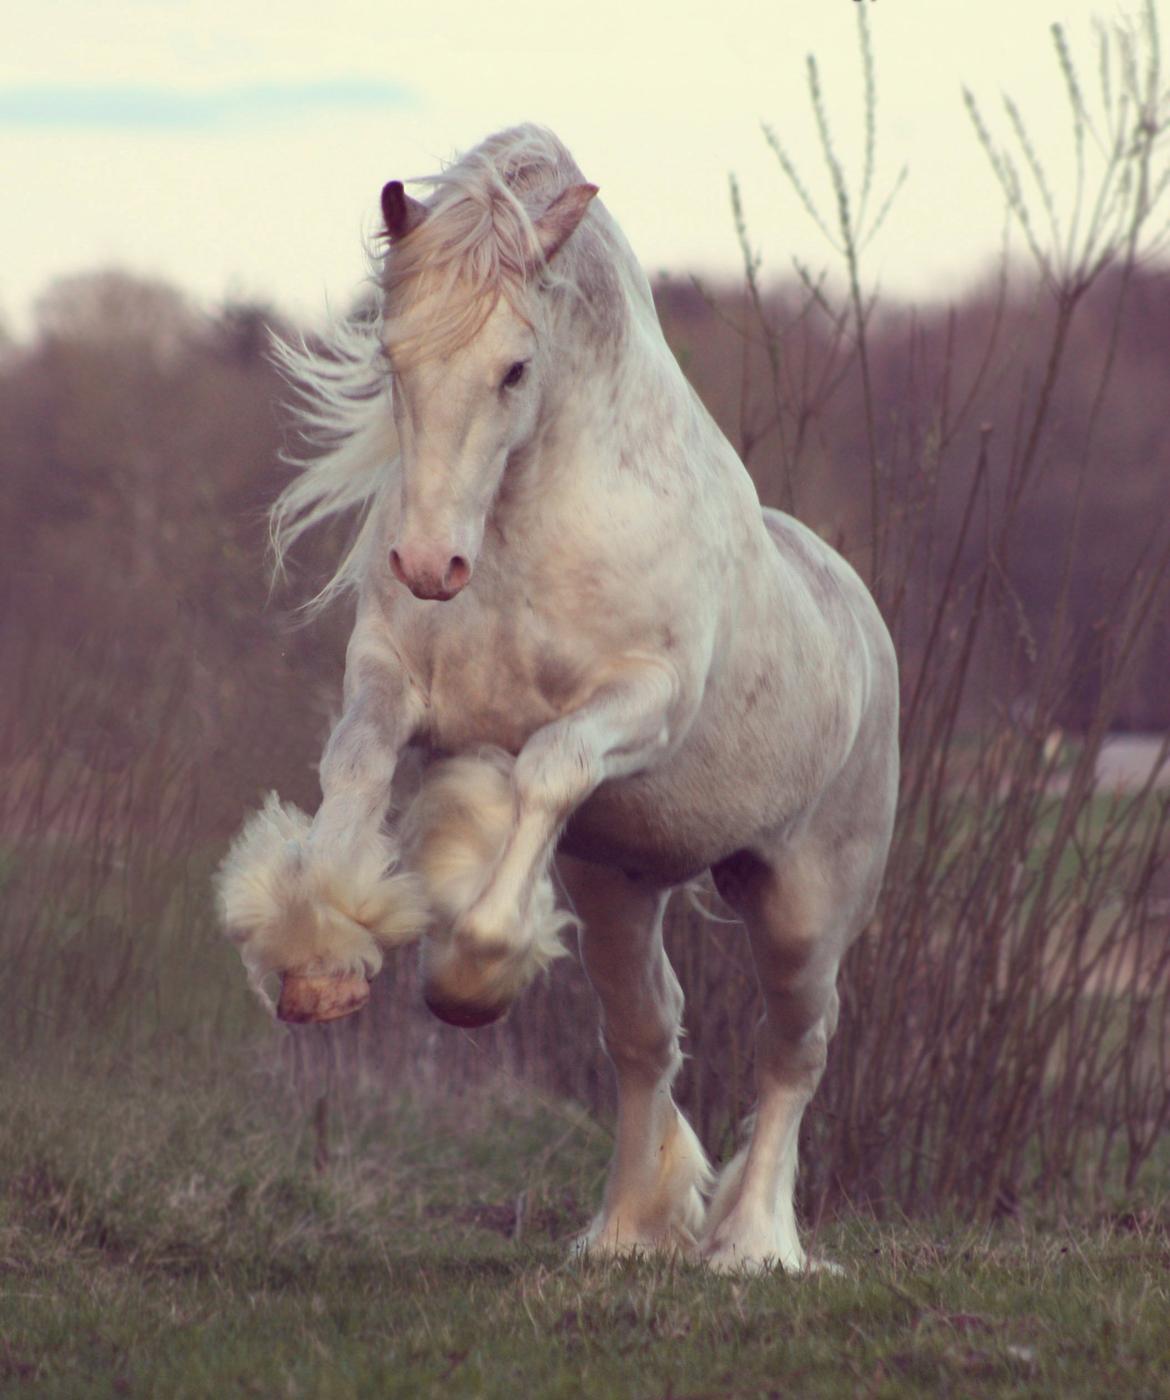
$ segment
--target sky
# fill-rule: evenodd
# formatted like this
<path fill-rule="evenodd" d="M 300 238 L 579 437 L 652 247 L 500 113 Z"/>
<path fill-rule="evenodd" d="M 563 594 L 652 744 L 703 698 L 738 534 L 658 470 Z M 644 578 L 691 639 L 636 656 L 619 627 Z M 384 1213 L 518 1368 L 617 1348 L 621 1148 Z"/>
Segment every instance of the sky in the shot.
<path fill-rule="evenodd" d="M 835 258 L 786 180 L 761 131 L 766 123 L 788 151 L 814 199 L 829 203 L 808 95 L 806 56 L 816 56 L 838 157 L 856 181 L 866 142 L 856 12 L 865 5 L 878 76 L 876 200 L 907 175 L 865 259 L 869 282 L 896 296 L 950 298 L 986 272 L 1002 243 L 1003 203 L 962 104 L 963 85 L 975 92 L 995 132 L 1007 134 L 1002 94 L 1016 98 L 1055 189 L 1071 189 L 1072 145 L 1049 25 L 1064 23 L 1088 89 L 1097 89 L 1092 15 L 1114 21 L 1134 7 L 1083 0 L 842 0 L 512 0 L 499 5 L 476 0 L 282 0 L 279 6 L 232 0 L 39 0 L 8 15 L 0 61 L 0 325 L 27 334 L 39 293 L 59 275 L 114 266 L 173 282 L 210 308 L 228 298 L 265 300 L 309 321 L 345 311 L 366 273 L 363 242 L 375 227 L 378 193 L 385 180 L 428 174 L 494 130 L 524 119 L 549 125 L 567 142 L 650 272 L 731 277 L 741 266 L 727 187 L 734 171 L 764 276 L 785 274 L 796 258 L 817 271 Z M 1170 0 L 1155 0 L 1164 35 L 1170 33 Z"/>

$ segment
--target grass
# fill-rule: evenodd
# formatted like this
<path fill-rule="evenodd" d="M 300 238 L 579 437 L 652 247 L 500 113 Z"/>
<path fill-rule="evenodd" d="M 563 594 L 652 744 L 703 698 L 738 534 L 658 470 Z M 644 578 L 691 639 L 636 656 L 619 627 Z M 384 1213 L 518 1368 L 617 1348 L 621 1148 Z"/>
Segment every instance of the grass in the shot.
<path fill-rule="evenodd" d="M 27 1073 L 10 1063 L 0 1083 L 0 1395 L 578 1396 L 1164 1394 L 1170 1374 L 1170 1211 L 1138 1207 L 1089 1228 L 1017 1223 L 978 1230 L 942 1221 L 886 1224 L 855 1218 L 823 1226 L 815 1250 L 843 1265 L 843 1275 L 723 1279 L 679 1260 L 570 1264 L 566 1246 L 598 1198 L 609 1147 L 606 1133 L 577 1110 L 500 1093 L 431 1104 L 380 1104 L 366 1092 L 348 1092 L 323 1123 L 311 1081 L 297 1093 L 280 1073 L 154 1061 L 109 1074 L 107 1066 Z"/>

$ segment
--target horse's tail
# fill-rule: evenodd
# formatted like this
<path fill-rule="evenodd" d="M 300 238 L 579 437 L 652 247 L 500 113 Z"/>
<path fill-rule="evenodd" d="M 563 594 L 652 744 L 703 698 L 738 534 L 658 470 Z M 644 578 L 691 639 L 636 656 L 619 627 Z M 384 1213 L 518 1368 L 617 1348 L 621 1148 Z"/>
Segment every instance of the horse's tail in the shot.
<path fill-rule="evenodd" d="M 292 342 L 274 339 L 274 359 L 294 391 L 293 407 L 310 453 L 305 456 L 282 454 L 282 459 L 298 472 L 270 508 L 269 521 L 274 578 L 282 576 L 288 549 L 310 528 L 340 513 L 357 509 L 361 523 L 349 548 L 327 583 L 302 607 L 314 614 L 356 585 L 361 573 L 376 495 L 391 479 L 397 444 L 376 322 L 342 322 L 333 328 L 323 348 L 311 347 L 302 336 Z"/>

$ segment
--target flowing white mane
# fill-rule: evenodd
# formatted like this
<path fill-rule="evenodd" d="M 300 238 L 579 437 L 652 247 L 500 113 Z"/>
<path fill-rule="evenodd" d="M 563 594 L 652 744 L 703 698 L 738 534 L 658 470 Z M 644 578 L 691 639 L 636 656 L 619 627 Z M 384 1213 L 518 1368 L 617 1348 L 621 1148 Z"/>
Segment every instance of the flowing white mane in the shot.
<path fill-rule="evenodd" d="M 534 276 L 549 281 L 533 222 L 559 192 L 583 176 L 569 152 L 552 132 L 530 123 L 497 133 L 438 173 L 410 181 L 431 188 L 427 218 L 409 237 L 385 251 L 372 252 L 372 273 L 385 298 L 376 318 L 363 322 L 341 322 L 332 329 L 324 349 L 276 341 L 275 357 L 296 390 L 299 421 L 313 451 L 311 456 L 285 459 L 299 471 L 270 511 L 270 532 L 276 571 L 281 571 L 289 547 L 306 531 L 330 517 L 357 507 L 363 511 L 361 529 L 328 583 L 305 607 L 315 613 L 356 585 L 362 571 L 376 497 L 393 479 L 397 447 L 390 408 L 386 349 L 400 363 L 412 357 L 445 353 L 474 337 L 502 295 L 522 315 L 524 295 Z M 408 314 L 423 296 L 432 301 L 424 328 Z"/>

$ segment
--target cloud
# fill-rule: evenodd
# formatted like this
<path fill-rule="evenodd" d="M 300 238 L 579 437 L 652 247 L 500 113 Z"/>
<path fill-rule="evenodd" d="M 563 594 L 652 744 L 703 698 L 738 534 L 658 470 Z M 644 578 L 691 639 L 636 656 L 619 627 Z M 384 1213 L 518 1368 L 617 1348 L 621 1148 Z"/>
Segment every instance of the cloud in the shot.
<path fill-rule="evenodd" d="M 231 129 L 245 125 L 292 120 L 322 112 L 374 110 L 412 105 L 415 95 L 401 84 L 341 78 L 308 83 L 238 85 L 203 91 L 185 91 L 158 86 L 110 85 L 106 86 L 44 85 L 0 88 L 0 127 L 45 130 L 86 128 L 125 131 L 181 131 Z"/>

